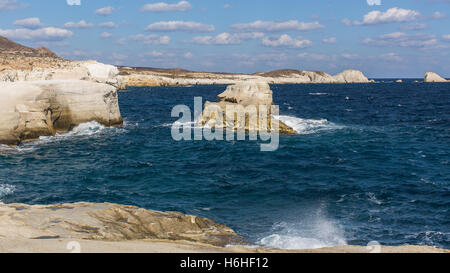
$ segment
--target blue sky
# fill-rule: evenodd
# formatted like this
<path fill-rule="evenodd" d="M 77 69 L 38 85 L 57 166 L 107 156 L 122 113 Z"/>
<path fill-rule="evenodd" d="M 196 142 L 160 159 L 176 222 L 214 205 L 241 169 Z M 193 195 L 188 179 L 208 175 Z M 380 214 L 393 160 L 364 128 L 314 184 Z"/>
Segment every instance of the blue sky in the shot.
<path fill-rule="evenodd" d="M 263 0 L 133 0 L 0 0 L 0 34 L 23 44 L 34 47 L 44 45 L 66 58 L 77 60 L 94 59 L 107 63 L 124 65 L 171 68 L 176 67 L 201 71 L 236 72 L 251 73 L 285 68 L 319 70 L 333 74 L 348 68 L 359 69 L 370 77 L 422 77 L 426 71 L 433 71 L 450 78 L 450 0 L 318 0 L 314 1 L 284 0 L 273 1 Z"/>

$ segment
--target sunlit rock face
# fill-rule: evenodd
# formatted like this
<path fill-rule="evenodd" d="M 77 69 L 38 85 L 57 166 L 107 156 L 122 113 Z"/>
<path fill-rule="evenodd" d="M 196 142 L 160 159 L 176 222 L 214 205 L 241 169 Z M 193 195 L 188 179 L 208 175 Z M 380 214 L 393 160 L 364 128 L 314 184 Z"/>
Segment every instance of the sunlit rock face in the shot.
<path fill-rule="evenodd" d="M 437 74 L 433 72 L 427 72 L 424 77 L 424 82 L 448 82 L 448 81 Z"/>
<path fill-rule="evenodd" d="M 367 77 L 360 71 L 356 70 L 346 70 L 334 76 L 335 81 L 339 83 L 369 83 L 369 81 Z"/>
<path fill-rule="evenodd" d="M 207 126 L 218 129 L 227 129 L 231 130 L 256 132 L 261 131 L 270 131 L 278 127 L 280 133 L 292 134 L 296 133 L 292 128 L 279 121 L 272 118 L 272 105 L 273 107 L 272 91 L 266 82 L 258 81 L 245 81 L 227 87 L 225 91 L 217 96 L 219 102 L 206 102 L 201 116 L 197 123 L 200 126 Z"/>
<path fill-rule="evenodd" d="M 119 108 L 116 88 L 107 84 L 76 80 L 49 80 L 47 81 L 15 82 L 0 82 L 0 94 L 2 98 L 0 102 L 0 143 L 7 144 L 17 144 L 25 140 L 37 139 L 41 136 L 48 136 L 53 135 L 57 132 L 64 132 L 84 122 L 95 121 L 107 126 L 115 126 L 123 123 Z"/>
<path fill-rule="evenodd" d="M 47 238 L 99 240 L 106 241 L 124 241 L 150 239 L 167 240 L 182 240 L 221 246 L 234 243 L 240 243 L 244 241 L 231 228 L 221 225 L 210 219 L 174 212 L 161 212 L 129 206 L 106 203 L 83 203 L 48 205 L 0 204 L 0 237 L 11 239 L 34 239 Z"/>

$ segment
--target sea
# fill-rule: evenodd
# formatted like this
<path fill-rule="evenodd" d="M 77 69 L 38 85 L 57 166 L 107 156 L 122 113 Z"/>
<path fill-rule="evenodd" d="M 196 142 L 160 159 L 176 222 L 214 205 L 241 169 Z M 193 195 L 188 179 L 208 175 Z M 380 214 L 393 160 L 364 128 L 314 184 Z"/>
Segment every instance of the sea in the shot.
<path fill-rule="evenodd" d="M 121 128 L 107 128 L 95 122 L 81 124 L 69 132 L 12 147 L 0 146 L 0 200 L 5 203 L 50 204 L 84 201 L 126 204 L 162 211 L 176 211 L 213 219 L 232 228 L 252 246 L 273 247 L 285 249 L 303 249 L 342 245 L 370 245 L 375 243 L 394 246 L 408 244 L 433 246 L 450 249 L 450 83 L 424 83 L 420 80 L 406 79 L 400 84 L 391 79 L 378 79 L 373 84 L 328 84 L 272 85 L 274 101 L 280 108 L 279 119 L 297 130 L 297 135 L 280 135 L 278 150 L 262 152 L 260 148 L 261 140 L 174 140 L 171 131 L 178 118 L 171 115 L 174 105 L 185 105 L 193 110 L 195 97 L 215 102 L 217 95 L 225 90 L 226 85 L 175 87 L 131 87 L 119 93 L 119 103 L 124 122 Z"/>

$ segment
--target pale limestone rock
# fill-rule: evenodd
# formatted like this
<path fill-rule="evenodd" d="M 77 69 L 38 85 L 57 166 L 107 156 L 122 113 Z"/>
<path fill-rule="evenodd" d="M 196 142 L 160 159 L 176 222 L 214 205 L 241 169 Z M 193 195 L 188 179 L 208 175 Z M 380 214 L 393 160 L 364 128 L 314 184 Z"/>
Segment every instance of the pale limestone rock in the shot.
<path fill-rule="evenodd" d="M 220 246 L 244 241 L 231 228 L 218 224 L 210 219 L 187 215 L 176 212 L 161 212 L 129 206 L 106 203 L 83 203 L 48 205 L 0 204 L 0 238 L 17 239 L 49 239 L 53 238 L 64 239 L 75 239 L 110 241 L 121 241 L 150 239 L 171 240 L 183 240 Z"/>
<path fill-rule="evenodd" d="M 115 66 L 104 64 L 94 61 L 90 61 L 68 62 L 64 61 L 64 65 L 60 68 L 51 67 L 45 68 L 40 67 L 29 70 L 5 70 L 0 72 L 0 81 L 14 82 L 19 81 L 30 81 L 53 80 L 84 80 L 108 84 L 118 88 L 123 88 L 124 86 L 123 80 L 119 76 L 119 70 Z"/>
<path fill-rule="evenodd" d="M 228 102 L 240 104 L 244 106 L 251 105 L 273 105 L 272 92 L 269 85 L 265 82 L 241 82 L 227 87 L 226 91 L 225 91 L 217 96 L 218 100 Z"/>
<path fill-rule="evenodd" d="M 346 70 L 334 76 L 335 81 L 341 83 L 369 83 L 369 81 L 367 77 L 360 71 L 356 70 Z"/>
<path fill-rule="evenodd" d="M 268 83 L 260 81 L 245 81 L 227 87 L 226 91 L 218 95 L 218 102 L 215 103 L 207 101 L 199 121 L 197 122 L 199 126 L 207 126 L 218 129 L 227 129 L 239 131 L 259 131 L 263 129 L 270 131 L 272 130 L 271 121 L 278 125 L 280 133 L 291 134 L 295 134 L 295 130 L 281 122 L 271 118 L 271 106 L 273 105 L 272 92 Z M 259 106 L 266 106 L 267 116 L 265 117 L 267 124 L 260 124 L 259 117 L 263 112 L 259 113 Z M 255 119 L 250 119 L 251 114 L 254 115 Z M 235 115 L 235 111 L 240 111 L 240 114 Z M 221 112 L 223 116 L 216 116 Z M 246 110 L 249 114 L 248 117 L 245 112 Z M 231 112 L 226 110 L 231 108 Z"/>
<path fill-rule="evenodd" d="M 328 74 L 323 72 L 313 71 L 303 71 L 309 78 L 312 84 L 313 83 L 332 83 L 336 81 L 332 76 Z"/>
<path fill-rule="evenodd" d="M 35 139 L 41 136 L 53 135 L 57 132 L 67 131 L 83 122 L 96 121 L 107 126 L 122 125 L 122 119 L 119 108 L 116 89 L 110 85 L 77 80 L 69 81 L 45 81 L 23 82 L 0 82 L 0 122 L 0 143 L 7 144 L 17 144 L 22 141 Z"/>
<path fill-rule="evenodd" d="M 424 77 L 424 82 L 448 82 L 448 81 L 437 74 L 433 72 L 427 72 Z"/>

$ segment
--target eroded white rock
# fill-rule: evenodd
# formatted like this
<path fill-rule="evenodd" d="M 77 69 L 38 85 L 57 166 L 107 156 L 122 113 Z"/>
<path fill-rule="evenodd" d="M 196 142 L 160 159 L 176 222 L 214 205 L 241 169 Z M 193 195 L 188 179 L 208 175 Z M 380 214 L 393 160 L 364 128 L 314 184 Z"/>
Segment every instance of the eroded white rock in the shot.
<path fill-rule="evenodd" d="M 437 74 L 433 72 L 427 72 L 424 77 L 424 82 L 448 82 L 448 81 Z"/>
<path fill-rule="evenodd" d="M 95 121 L 107 126 L 122 125 L 122 120 L 118 104 L 116 88 L 110 85 L 78 80 L 63 80 L 57 81 L 11 82 L 0 82 L 0 132 L 0 143 L 7 144 L 17 144 L 25 140 L 35 139 L 41 136 L 53 135 L 57 132 L 66 131 L 84 122 Z"/>

